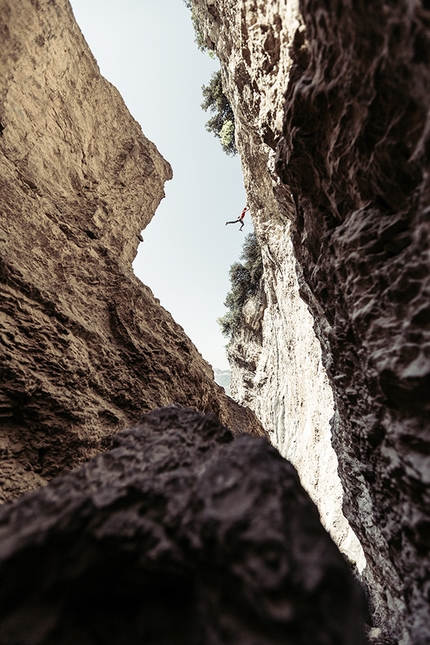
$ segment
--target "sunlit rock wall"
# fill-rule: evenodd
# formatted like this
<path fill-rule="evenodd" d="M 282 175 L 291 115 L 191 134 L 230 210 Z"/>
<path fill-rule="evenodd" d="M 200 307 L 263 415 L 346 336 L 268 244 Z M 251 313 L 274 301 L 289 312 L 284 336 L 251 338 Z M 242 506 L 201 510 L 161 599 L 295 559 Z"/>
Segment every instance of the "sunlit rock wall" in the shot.
<path fill-rule="evenodd" d="M 172 176 L 171 169 L 129 113 L 117 90 L 101 77 L 97 65 L 75 21 L 67 0 L 33 2 L 29 0 L 1 0 L 0 7 L 0 269 L 1 287 L 0 310 L 0 417 L 1 499 L 7 499 L 43 483 L 65 469 L 69 469 L 108 446 L 112 433 L 138 420 L 144 411 L 174 402 L 214 412 L 235 431 L 259 426 L 248 411 L 242 412 L 213 381 L 213 372 L 181 329 L 131 270 L 141 230 L 149 223 L 162 197 L 164 182 Z"/>
<path fill-rule="evenodd" d="M 330 420 L 333 415 L 332 395 L 321 360 L 321 350 L 313 329 L 314 321 L 299 293 L 300 274 L 294 258 L 290 234 L 290 221 L 293 217 L 294 207 L 290 192 L 281 184 L 274 171 L 274 149 L 282 127 L 283 95 L 291 62 L 288 52 L 299 24 L 296 5 L 279 2 L 264 3 L 220 1 L 209 3 L 196 0 L 194 6 L 210 47 L 214 48 L 220 58 L 225 88 L 235 113 L 237 145 L 241 155 L 245 186 L 255 229 L 262 249 L 264 268 L 264 289 L 246 305 L 243 328 L 230 345 L 228 351 L 232 369 L 231 391 L 235 399 L 253 409 L 270 435 L 271 440 L 298 469 L 302 482 L 318 505 L 323 523 L 346 554 L 361 569 L 364 565 L 364 557 L 360 546 L 342 513 L 342 488 L 337 473 L 337 460 L 330 441 Z"/>

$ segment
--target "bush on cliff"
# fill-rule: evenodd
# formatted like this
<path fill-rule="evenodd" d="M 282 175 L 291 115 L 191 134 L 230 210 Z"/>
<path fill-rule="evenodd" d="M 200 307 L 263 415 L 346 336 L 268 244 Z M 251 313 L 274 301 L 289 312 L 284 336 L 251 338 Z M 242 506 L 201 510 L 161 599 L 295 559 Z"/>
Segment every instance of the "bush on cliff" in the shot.
<path fill-rule="evenodd" d="M 195 41 L 200 51 L 209 53 L 208 54 L 211 58 L 215 58 L 215 53 L 207 44 L 205 35 L 203 29 L 198 21 L 196 13 L 194 8 L 192 4 L 192 0 L 183 0 L 187 8 L 190 9 L 192 22 L 194 28 L 195 36 Z"/>
<path fill-rule="evenodd" d="M 206 130 L 213 133 L 220 141 L 223 149 L 227 154 L 232 155 L 237 154 L 237 149 L 235 143 L 235 123 L 233 110 L 223 90 L 221 70 L 213 73 L 208 86 L 202 86 L 202 91 L 204 100 L 201 106 L 203 110 L 215 113 L 206 123 Z"/>
<path fill-rule="evenodd" d="M 243 262 L 236 262 L 230 268 L 229 274 L 231 285 L 231 289 L 226 298 L 224 304 L 229 310 L 226 314 L 217 320 L 223 334 L 231 339 L 241 324 L 243 308 L 250 297 L 256 294 L 260 285 L 263 273 L 261 250 L 256 235 L 252 233 L 246 236 L 240 258 Z"/>
<path fill-rule="evenodd" d="M 235 143 L 235 127 L 234 114 L 231 106 L 223 90 L 221 72 L 221 70 L 213 73 L 208 86 L 202 86 L 202 91 L 204 100 L 201 106 L 205 111 L 210 111 L 216 113 L 206 122 L 206 130 L 213 133 L 220 141 L 223 151 L 232 156 L 238 153 Z M 208 53 L 211 58 L 215 58 L 215 53 L 207 43 L 207 39 L 201 25 L 198 20 L 197 15 L 191 0 L 183 0 L 185 5 L 191 10 L 191 18 L 195 33 L 195 41 L 200 51 Z"/>

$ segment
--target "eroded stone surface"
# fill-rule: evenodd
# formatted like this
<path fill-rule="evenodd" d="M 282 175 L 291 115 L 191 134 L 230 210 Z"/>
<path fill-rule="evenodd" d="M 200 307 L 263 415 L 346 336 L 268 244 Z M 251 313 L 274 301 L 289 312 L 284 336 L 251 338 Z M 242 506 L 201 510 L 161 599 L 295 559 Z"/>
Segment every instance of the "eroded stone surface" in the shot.
<path fill-rule="evenodd" d="M 281 420 L 289 373 L 294 374 L 294 352 L 277 350 L 301 316 L 282 304 L 288 296 L 287 249 L 292 239 L 297 262 L 296 271 L 300 293 L 312 313 L 324 363 L 334 394 L 333 440 L 345 495 L 344 510 L 363 546 L 368 564 L 366 571 L 379 638 L 422 645 L 429 643 L 429 526 L 430 439 L 428 431 L 430 382 L 429 321 L 429 97 L 430 15 L 428 2 L 322 2 L 318 0 L 258 2 L 254 0 L 208 2 L 193 0 L 209 38 L 221 59 L 226 89 L 236 114 L 237 136 L 253 218 L 263 252 L 266 297 L 249 304 L 241 337 L 231 353 L 237 366 L 236 388 L 242 399 L 264 409 L 258 398 L 267 375 L 273 403 L 278 401 Z M 280 140 L 280 111 L 287 86 L 287 107 L 277 167 L 285 186 L 279 186 L 273 173 L 273 151 Z M 281 433 L 288 437 L 290 428 L 280 423 Z M 314 411 L 328 409 L 320 401 Z"/>
<path fill-rule="evenodd" d="M 243 436 L 235 440 L 214 416 L 171 406 L 145 415 L 138 426 L 115 435 L 112 450 L 96 457 L 72 473 L 52 480 L 47 486 L 0 508 L 0 642 L 24 645 L 102 644 L 193 645 L 322 645 L 329 643 L 364 645 L 361 595 L 342 555 L 319 522 L 317 509 L 301 486 L 295 470 L 266 440 Z"/>
<path fill-rule="evenodd" d="M 346 495 L 345 510 L 365 549 L 370 583 L 377 598 L 376 609 L 391 634 L 403 642 L 430 643 L 429 579 L 430 473 L 429 394 L 430 390 L 429 279 L 429 186 L 430 14 L 426 3 L 380 2 L 371 5 L 337 2 L 324 5 L 311 0 L 299 3 L 307 30 L 291 77 L 278 168 L 284 181 L 293 189 L 298 207 L 293 236 L 296 254 L 319 307 L 313 311 L 328 322 L 325 346 L 327 367 L 332 382 L 338 414 L 333 436 Z"/>
<path fill-rule="evenodd" d="M 254 410 L 269 434 L 272 442 L 297 468 L 302 482 L 318 506 L 324 524 L 342 550 L 362 569 L 365 563 L 362 549 L 342 512 L 342 488 L 337 472 L 337 459 L 331 444 L 330 420 L 333 415 L 333 397 L 321 360 L 321 348 L 314 331 L 315 322 L 300 294 L 306 288 L 294 256 L 289 225 L 294 216 L 294 206 L 290 191 L 281 184 L 274 170 L 275 148 L 281 133 L 284 104 L 284 93 L 292 61 L 288 53 L 297 34 L 303 29 L 297 3 L 218 0 L 213 3 L 195 0 L 194 5 L 209 45 L 215 48 L 221 62 L 224 86 L 235 113 L 236 141 L 241 157 L 245 185 L 255 231 L 261 244 L 264 270 L 263 290 L 245 307 L 243 326 L 230 345 L 228 351 L 232 369 L 232 394 L 236 400 Z"/>
<path fill-rule="evenodd" d="M 214 412 L 236 432 L 243 426 L 252 427 L 252 413 L 240 410 L 213 381 L 213 372 L 183 332 L 145 286 L 134 276 L 131 264 L 137 250 L 140 232 L 150 221 L 164 193 L 164 182 L 171 177 L 171 169 L 131 116 L 116 89 L 103 78 L 74 19 L 68 1 L 34 2 L 27 0 L 2 0 L 0 16 L 0 119 L 2 126 L 0 137 L 0 329 L 1 385 L 0 416 L 1 500 L 11 498 L 82 462 L 106 447 L 113 433 L 135 422 L 145 410 L 175 402 Z"/>

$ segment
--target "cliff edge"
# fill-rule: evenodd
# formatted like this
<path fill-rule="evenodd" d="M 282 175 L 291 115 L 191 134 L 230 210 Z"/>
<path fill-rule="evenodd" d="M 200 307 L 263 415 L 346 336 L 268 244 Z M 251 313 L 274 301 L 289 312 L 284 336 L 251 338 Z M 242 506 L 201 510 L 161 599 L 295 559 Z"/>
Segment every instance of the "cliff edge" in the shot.
<path fill-rule="evenodd" d="M 281 183 L 275 171 L 275 152 L 282 128 L 285 88 L 292 62 L 289 51 L 297 30 L 301 30 L 299 9 L 296 3 L 274 2 L 266 3 L 242 2 L 238 5 L 230 0 L 222 0 L 210 3 L 194 0 L 193 5 L 208 46 L 214 49 L 220 59 L 224 89 L 234 110 L 237 147 L 240 153 L 244 179 L 254 227 L 261 249 L 264 272 L 261 291 L 244 308 L 241 328 L 229 343 L 228 354 L 232 369 L 231 393 L 235 400 L 253 409 L 268 433 L 271 441 L 298 470 L 302 483 L 318 506 L 323 524 L 346 555 L 361 571 L 365 565 L 363 550 L 342 511 L 343 491 L 337 471 L 337 458 L 331 444 L 331 420 L 334 413 L 332 393 L 322 361 L 321 346 L 314 329 L 315 324 L 325 324 L 322 319 L 314 320 L 302 296 L 307 288 L 295 258 L 291 238 L 291 223 L 294 218 L 294 203 L 290 189 Z"/>

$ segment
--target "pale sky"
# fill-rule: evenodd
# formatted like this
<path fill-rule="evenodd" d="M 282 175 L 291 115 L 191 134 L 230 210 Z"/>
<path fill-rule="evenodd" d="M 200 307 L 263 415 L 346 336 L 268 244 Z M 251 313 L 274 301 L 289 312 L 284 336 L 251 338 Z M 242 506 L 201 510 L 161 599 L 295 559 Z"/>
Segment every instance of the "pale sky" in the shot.
<path fill-rule="evenodd" d="M 251 218 L 247 215 L 242 233 L 237 225 L 224 226 L 226 221 L 236 219 L 246 203 L 239 157 L 230 158 L 223 153 L 219 141 L 203 127 L 210 116 L 199 107 L 202 101 L 201 86 L 208 83 L 212 72 L 219 68 L 218 63 L 197 49 L 189 11 L 181 0 L 122 0 L 120 7 L 117 0 L 71 0 L 76 19 L 105 77 L 117 87 L 133 117 L 139 122 L 144 133 L 172 165 L 174 178 L 165 185 L 166 197 L 161 203 L 152 222 L 143 233 L 144 241 L 140 246 L 134 265 L 135 274 L 151 288 L 154 294 L 182 327 L 204 357 L 215 368 L 228 369 L 224 347 L 227 341 L 220 333 L 216 319 L 226 312 L 223 302 L 230 287 L 228 273 L 230 265 L 239 259 L 244 238 L 252 229 Z"/>

